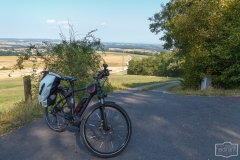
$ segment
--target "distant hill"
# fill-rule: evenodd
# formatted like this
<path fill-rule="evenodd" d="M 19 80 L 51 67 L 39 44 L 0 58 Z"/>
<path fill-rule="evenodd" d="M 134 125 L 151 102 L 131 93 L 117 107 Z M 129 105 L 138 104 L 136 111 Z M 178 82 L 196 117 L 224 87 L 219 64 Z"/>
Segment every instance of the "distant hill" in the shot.
<path fill-rule="evenodd" d="M 160 45 L 154 44 L 146 44 L 130 43 L 117 43 L 103 42 L 104 46 L 105 51 L 106 50 L 109 50 L 111 48 L 129 49 L 136 49 L 151 50 L 156 52 L 160 52 L 160 51 L 164 50 L 162 46 L 163 45 L 158 44 Z"/>
<path fill-rule="evenodd" d="M 41 44 L 41 42 L 45 41 L 49 41 L 55 43 L 60 43 L 61 41 L 61 39 L 41 39 L 25 38 L 21 39 L 17 38 L 0 38 L 0 51 L 2 51 L 2 55 L 3 55 L 3 51 L 9 51 L 8 55 L 12 55 L 14 53 L 9 54 L 11 50 L 13 52 L 19 51 L 17 52 L 23 51 L 31 45 L 29 44 Z M 136 55 L 137 53 L 138 52 L 160 52 L 164 50 L 161 44 L 149 44 L 129 43 L 125 43 L 107 42 L 102 42 L 102 43 L 104 46 L 105 51 L 122 51 L 122 50 L 130 52 L 134 51 Z M 5 56 L 8 53 L 4 53 Z"/>

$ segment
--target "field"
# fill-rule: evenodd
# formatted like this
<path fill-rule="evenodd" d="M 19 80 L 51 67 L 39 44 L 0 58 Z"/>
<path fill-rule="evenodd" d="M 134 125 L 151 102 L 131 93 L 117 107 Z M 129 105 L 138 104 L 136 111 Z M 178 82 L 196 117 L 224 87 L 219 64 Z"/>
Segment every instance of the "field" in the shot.
<path fill-rule="evenodd" d="M 31 64 L 30 62 L 25 64 L 25 69 L 16 71 L 9 77 L 8 74 L 12 71 L 10 70 L 1 70 L 2 66 L 3 67 L 11 69 L 16 62 L 17 58 L 16 56 L 0 56 L 0 108 L 3 109 L 10 109 L 13 104 L 14 103 L 24 99 L 23 88 L 23 76 L 31 74 Z M 124 54 L 124 66 L 123 65 L 122 67 L 123 54 L 121 53 L 107 52 L 103 55 L 102 55 L 104 59 L 109 66 L 109 70 L 110 68 L 112 70 L 111 75 L 109 79 L 111 83 L 114 87 L 116 89 L 124 89 L 135 86 L 138 84 L 145 84 L 153 82 L 161 81 L 165 81 L 167 79 L 165 78 L 158 77 L 150 76 L 152 77 L 144 76 L 138 76 L 126 75 L 126 71 L 127 67 L 126 62 L 130 60 L 131 58 L 134 59 L 140 59 L 147 56 L 142 55 L 128 54 Z M 124 68 L 124 74 L 123 76 L 122 72 L 123 66 Z"/>
<path fill-rule="evenodd" d="M 106 62 L 109 66 L 109 69 L 114 71 L 111 73 L 117 73 L 121 71 L 122 71 L 123 66 L 125 71 L 127 68 L 126 62 L 130 60 L 131 56 L 133 60 L 142 59 L 140 58 L 149 57 L 147 56 L 143 55 L 127 54 L 125 52 L 123 57 L 122 53 L 109 52 L 104 53 L 106 54 L 102 54 L 102 56 Z M 10 70 L 16 62 L 17 58 L 17 56 L 0 56 L 0 79 L 2 79 L 9 78 L 8 74 L 9 74 L 11 70 Z M 27 75 L 31 74 L 31 62 L 24 63 L 25 69 L 16 71 L 12 74 L 10 75 L 13 77 L 18 77 L 18 78 L 22 75 Z M 2 67 L 7 68 L 7 70 L 3 70 Z M 124 57 L 124 65 L 122 62 Z"/>
<path fill-rule="evenodd" d="M 102 54 L 103 59 L 105 60 L 108 65 L 110 70 L 112 70 L 112 73 L 118 73 L 122 71 L 122 70 L 124 66 L 124 70 L 128 69 L 127 68 L 126 62 L 132 59 L 133 60 L 138 60 L 142 58 L 148 57 L 149 56 L 142 55 L 130 54 L 114 52 L 107 52 L 104 54 Z"/>

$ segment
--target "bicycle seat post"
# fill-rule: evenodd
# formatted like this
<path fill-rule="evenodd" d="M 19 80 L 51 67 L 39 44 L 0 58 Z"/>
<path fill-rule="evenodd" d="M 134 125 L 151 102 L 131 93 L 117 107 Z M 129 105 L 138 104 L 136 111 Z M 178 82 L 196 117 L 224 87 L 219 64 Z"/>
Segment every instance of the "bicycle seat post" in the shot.
<path fill-rule="evenodd" d="M 70 104 L 71 106 L 70 105 L 71 109 L 71 114 L 73 114 L 75 105 L 74 98 L 74 81 L 73 80 L 69 80 L 70 86 L 70 92 L 72 92 L 71 96 L 70 97 Z"/>
<path fill-rule="evenodd" d="M 73 89 L 74 91 L 74 81 L 69 80 L 70 86 L 72 91 Z"/>

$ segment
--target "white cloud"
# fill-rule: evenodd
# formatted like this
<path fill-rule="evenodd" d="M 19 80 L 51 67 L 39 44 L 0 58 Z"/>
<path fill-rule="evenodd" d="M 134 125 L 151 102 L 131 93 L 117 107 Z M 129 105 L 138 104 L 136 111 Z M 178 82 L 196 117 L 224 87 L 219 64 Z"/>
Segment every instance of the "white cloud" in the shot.
<path fill-rule="evenodd" d="M 101 24 L 101 25 L 105 25 L 107 23 L 104 22 L 102 23 Z"/>
<path fill-rule="evenodd" d="M 47 20 L 47 23 L 55 23 L 55 20 L 51 19 L 53 20 Z"/>

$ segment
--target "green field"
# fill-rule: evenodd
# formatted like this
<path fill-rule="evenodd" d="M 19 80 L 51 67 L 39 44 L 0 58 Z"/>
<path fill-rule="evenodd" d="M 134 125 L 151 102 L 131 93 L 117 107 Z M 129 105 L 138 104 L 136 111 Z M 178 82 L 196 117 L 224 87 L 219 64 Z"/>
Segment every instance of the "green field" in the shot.
<path fill-rule="evenodd" d="M 7 109 L 13 106 L 13 103 L 17 102 L 23 99 L 24 97 L 23 81 L 22 77 L 17 77 L 19 78 L 13 77 L 15 78 L 10 77 L 9 78 L 1 79 L 0 80 L 0 106 L 1 110 L 3 109 Z"/>

